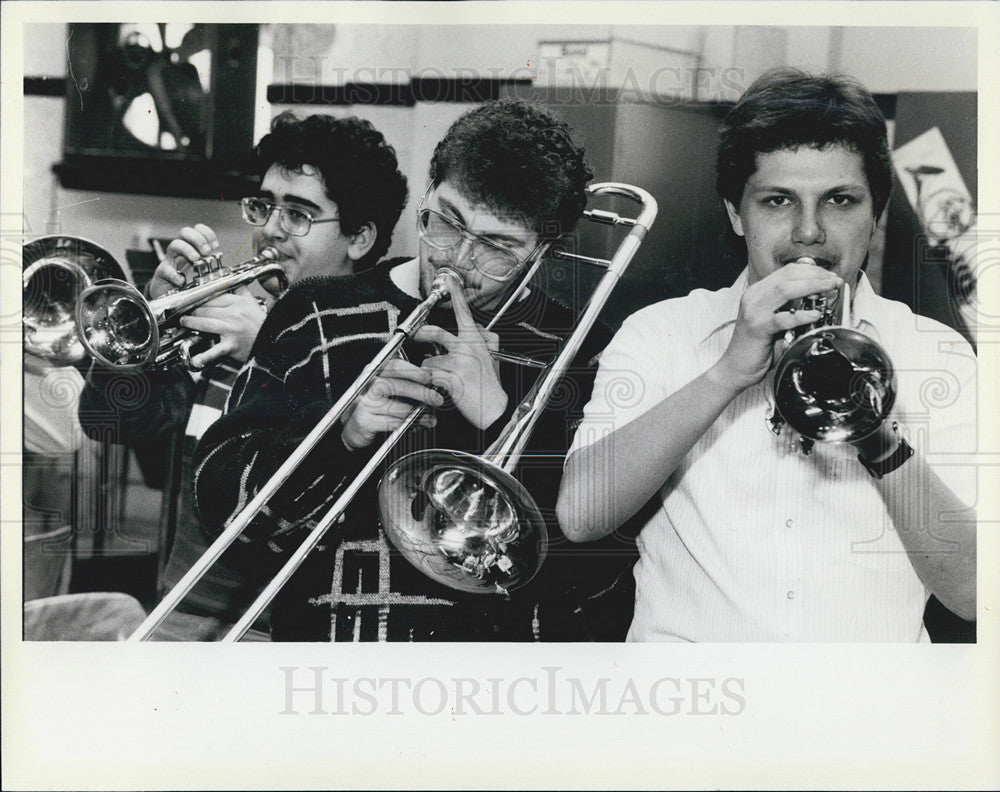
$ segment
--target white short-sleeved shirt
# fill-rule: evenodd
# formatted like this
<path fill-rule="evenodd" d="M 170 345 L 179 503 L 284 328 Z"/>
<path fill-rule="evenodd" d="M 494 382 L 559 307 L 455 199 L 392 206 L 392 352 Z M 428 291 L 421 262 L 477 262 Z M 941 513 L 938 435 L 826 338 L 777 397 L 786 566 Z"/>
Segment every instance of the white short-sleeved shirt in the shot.
<path fill-rule="evenodd" d="M 770 376 L 740 394 L 689 452 L 658 493 L 660 504 L 640 533 L 635 614 L 628 638 L 637 641 L 927 641 L 921 617 L 929 595 L 911 564 L 876 487 L 849 444 L 817 444 L 809 457 L 802 453 L 790 428 L 775 436 L 766 425 L 773 406 Z M 912 313 L 904 304 L 877 297 L 863 273 L 854 300 L 855 326 L 878 341 L 888 353 L 898 373 L 897 408 L 914 447 L 965 503 L 975 504 L 976 359 L 969 345 L 952 329 Z M 636 418 L 704 372 L 721 357 L 729 342 L 748 275 L 745 270 L 732 287 L 714 292 L 696 290 L 686 297 L 656 303 L 630 316 L 602 355 L 594 392 L 569 453 L 593 443 Z M 972 511 L 954 519 L 976 519 Z M 949 552 L 943 543 L 932 550 Z"/>

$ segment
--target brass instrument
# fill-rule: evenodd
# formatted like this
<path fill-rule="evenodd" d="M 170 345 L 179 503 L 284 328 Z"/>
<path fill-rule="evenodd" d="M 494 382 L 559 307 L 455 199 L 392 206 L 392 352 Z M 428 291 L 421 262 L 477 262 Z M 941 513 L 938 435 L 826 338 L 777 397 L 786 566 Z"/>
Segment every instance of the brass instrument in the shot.
<path fill-rule="evenodd" d="M 178 325 L 179 318 L 214 298 L 257 280 L 277 276 L 284 282 L 284 270 L 276 260 L 279 253 L 270 246 L 252 258 L 232 268 L 223 267 L 221 254 L 213 254 L 195 261 L 192 282 L 148 301 L 135 287 L 123 281 L 111 279 L 101 280 L 82 291 L 76 303 L 76 326 L 80 341 L 88 354 L 106 366 L 123 371 L 144 368 L 149 366 L 164 367 L 180 362 L 191 369 L 192 346 L 202 338 L 199 333 Z"/>
<path fill-rule="evenodd" d="M 115 278 L 125 282 L 126 274 L 116 260 L 103 248 L 84 238 L 60 235 L 54 235 L 35 239 L 23 246 L 22 262 L 23 274 L 23 307 L 22 316 L 24 352 L 57 367 L 74 364 L 86 358 L 86 352 L 76 333 L 75 308 L 80 294 L 99 280 Z"/>
<path fill-rule="evenodd" d="M 413 564 L 453 587 L 476 592 L 505 592 L 529 581 L 545 557 L 547 538 L 544 522 L 532 497 L 509 473 L 517 463 L 539 415 L 656 216 L 657 203 L 647 191 L 626 184 L 604 183 L 589 186 L 588 195 L 620 195 L 638 202 L 642 209 L 635 220 L 600 210 L 587 210 L 583 216 L 596 222 L 631 229 L 610 261 L 557 251 L 554 255 L 607 268 L 570 338 L 521 404 L 485 458 L 438 449 L 404 457 L 385 475 L 387 489 L 380 490 L 383 525 L 391 541 Z M 426 299 L 397 328 L 394 335 L 262 488 L 151 613 L 129 641 L 146 640 L 221 555 L 235 541 L 321 439 L 331 430 L 405 341 L 423 325 L 432 308 L 449 294 L 451 280 L 460 286 L 461 278 L 450 269 L 441 269 Z M 361 488 L 424 411 L 417 406 L 385 440 L 222 641 L 237 641 L 248 630 L 330 528 L 344 513 Z M 399 515 L 410 508 L 419 490 L 429 498 L 419 527 L 411 532 Z M 542 263 L 545 250 L 540 250 L 516 289 L 491 322 L 490 328 L 511 305 Z M 507 561 L 492 559 L 481 548 L 503 544 Z M 462 568 L 475 580 L 463 580 Z M 472 568 L 479 562 L 486 573 Z"/>
<path fill-rule="evenodd" d="M 812 295 L 796 302 L 795 309 L 816 309 L 823 314 L 818 322 L 788 331 L 785 336 L 787 347 L 778 360 L 773 378 L 774 412 L 770 419 L 772 431 L 778 435 L 786 422 L 799 436 L 803 451 L 808 454 L 816 442 L 853 442 L 876 432 L 891 410 L 896 396 L 895 372 L 889 356 L 876 341 L 852 328 L 850 287 L 845 281 L 833 306 L 821 295 Z"/>
<path fill-rule="evenodd" d="M 562 253 L 561 257 L 601 264 L 607 268 L 571 334 L 556 357 L 540 375 L 497 439 L 481 456 L 441 449 L 412 452 L 395 462 L 384 475 L 379 487 L 379 505 L 382 527 L 391 542 L 411 564 L 439 583 L 464 592 L 504 595 L 528 583 L 541 567 L 547 549 L 547 532 L 539 508 L 529 493 L 513 476 L 534 427 L 557 384 L 574 359 L 597 317 L 658 213 L 656 202 L 647 192 L 628 185 L 606 183 L 591 186 L 590 196 L 612 194 L 630 197 L 643 207 L 635 220 L 598 210 L 589 210 L 584 216 L 598 223 L 629 226 L 631 230 L 609 262 Z"/>

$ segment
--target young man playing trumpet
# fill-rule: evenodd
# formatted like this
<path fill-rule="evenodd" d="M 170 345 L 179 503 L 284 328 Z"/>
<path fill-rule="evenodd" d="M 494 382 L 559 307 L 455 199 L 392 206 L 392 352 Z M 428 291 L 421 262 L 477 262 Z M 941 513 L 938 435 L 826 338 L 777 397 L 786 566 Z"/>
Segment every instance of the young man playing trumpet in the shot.
<path fill-rule="evenodd" d="M 604 354 L 592 399 L 568 457 L 558 507 L 560 526 L 573 541 L 588 541 L 611 533 L 648 501 L 654 507 L 639 536 L 635 614 L 628 638 L 637 641 L 927 641 L 921 617 L 931 592 L 963 619 L 975 619 L 976 560 L 975 471 L 960 455 L 976 448 L 976 360 L 960 335 L 875 294 L 863 270 L 872 238 L 889 193 L 891 168 L 883 118 L 870 94 L 853 80 L 780 70 L 757 79 L 725 119 L 718 155 L 718 185 L 733 230 L 745 244 L 748 266 L 730 288 L 654 304 L 629 317 Z M 899 389 L 891 413 L 874 433 L 848 444 L 818 443 L 808 456 L 789 427 L 777 435 L 767 429 L 775 407 L 770 384 L 785 332 L 818 321 L 820 311 L 800 308 L 792 301 L 819 293 L 834 301 L 842 283 L 850 284 L 856 330 L 880 343 L 895 366 Z M 628 388 L 636 398 L 615 398 Z"/>
<path fill-rule="evenodd" d="M 409 314 L 427 296 L 442 269 L 452 271 L 450 296 L 434 310 L 402 358 L 391 360 L 336 427 L 328 433 L 240 538 L 246 552 L 257 552 L 254 570 L 269 580 L 384 440 L 416 404 L 429 407 L 419 431 L 404 438 L 404 448 L 449 448 L 479 454 L 496 437 L 539 373 L 524 359 L 551 360 L 574 323 L 571 312 L 531 285 L 515 293 L 521 277 L 550 243 L 573 229 L 586 203 L 585 187 L 592 175 L 564 123 L 538 109 L 519 102 L 491 102 L 456 120 L 433 154 L 429 187 L 418 206 L 419 257 L 387 261 L 353 278 L 351 290 L 336 292 L 307 283 L 292 288 L 266 319 L 252 357 L 235 386 L 227 414 L 207 432 L 199 447 L 195 484 L 199 507 L 208 525 L 218 530 L 230 522 L 328 411 Z M 533 582 L 507 597 L 461 593 L 423 575 L 389 544 L 377 521 L 376 474 L 276 598 L 270 615 L 274 640 L 525 640 L 587 636 L 571 603 L 575 562 L 554 549 Z M 603 345 L 603 334 L 594 332 L 582 351 L 560 404 L 544 411 L 531 446 L 559 459 L 568 444 L 569 423 L 589 392 L 593 372 L 585 364 Z M 544 509 L 554 510 L 559 464 L 519 470 L 519 476 Z M 512 306 L 490 330 L 484 329 L 499 307 L 513 296 Z"/>
<path fill-rule="evenodd" d="M 406 199 L 406 180 L 399 171 L 395 153 L 378 130 L 362 119 L 314 115 L 301 120 L 287 112 L 277 117 L 252 154 L 262 182 L 256 195 L 242 199 L 243 218 L 254 228 L 255 246 L 275 248 L 289 286 L 316 279 L 335 291 L 339 280 L 375 263 L 388 250 L 393 230 Z M 123 375 L 96 367 L 79 405 L 80 422 L 93 434 L 108 432 L 116 443 L 152 444 L 183 430 L 177 527 L 163 582 L 171 589 L 209 545 L 193 500 L 192 459 L 197 441 L 221 412 L 240 367 L 245 363 L 266 315 L 265 305 L 280 297 L 282 284 L 274 277 L 262 283 L 270 296 L 265 303 L 245 287 L 220 295 L 179 320 L 182 326 L 218 338 L 209 348 L 193 356 L 192 363 L 201 369 L 194 377 L 180 368 Z M 257 593 L 255 583 L 239 573 L 235 549 L 212 568 L 151 637 L 155 640 L 211 640 L 223 634 Z M 214 230 L 201 224 L 183 230 L 171 244 L 147 287 L 151 300 L 185 285 L 197 260 L 220 250 Z"/>

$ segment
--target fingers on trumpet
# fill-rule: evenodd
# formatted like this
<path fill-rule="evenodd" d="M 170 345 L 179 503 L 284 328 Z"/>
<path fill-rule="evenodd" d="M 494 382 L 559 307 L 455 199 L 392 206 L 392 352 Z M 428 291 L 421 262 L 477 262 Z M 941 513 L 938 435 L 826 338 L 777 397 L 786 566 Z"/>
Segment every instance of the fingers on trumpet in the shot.
<path fill-rule="evenodd" d="M 183 266 L 185 262 L 195 263 L 198 259 L 214 254 L 220 250 L 220 243 L 215 231 L 205 224 L 197 224 L 192 227 L 183 227 L 179 238 L 175 239 L 168 245 L 167 252 L 168 256 L 174 264 Z"/>
<path fill-rule="evenodd" d="M 187 285 L 196 262 L 205 257 L 218 253 L 220 249 L 220 243 L 216 234 L 211 228 L 203 224 L 198 224 L 193 227 L 184 227 L 179 237 L 170 242 L 162 259 L 154 272 L 148 291 L 151 298 L 155 298 L 173 289 L 183 288 Z"/>
<path fill-rule="evenodd" d="M 776 304 L 773 310 L 776 329 L 780 332 L 815 323 L 835 304 L 843 279 L 838 275 L 819 265 L 811 257 L 801 257 L 773 272 L 770 277 L 775 278 L 771 301 Z"/>

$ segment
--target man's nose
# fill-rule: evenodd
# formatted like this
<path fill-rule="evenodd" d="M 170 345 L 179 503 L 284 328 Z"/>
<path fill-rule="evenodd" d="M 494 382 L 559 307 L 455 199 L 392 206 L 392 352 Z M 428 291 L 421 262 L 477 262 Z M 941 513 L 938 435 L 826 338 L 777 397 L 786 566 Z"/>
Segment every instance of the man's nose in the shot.
<path fill-rule="evenodd" d="M 472 268 L 473 264 L 471 259 L 473 243 L 473 240 L 468 237 L 463 237 L 461 242 L 452 250 L 451 257 L 451 263 L 460 268 L 467 269 Z"/>
<path fill-rule="evenodd" d="M 284 238 L 285 233 L 280 224 L 280 210 L 276 208 L 271 210 L 265 223 L 262 227 L 262 233 L 267 237 L 271 239 L 279 239 Z"/>
<path fill-rule="evenodd" d="M 825 240 L 825 235 L 820 216 L 814 207 L 802 206 L 797 214 L 793 235 L 793 241 L 798 244 L 809 245 L 822 244 Z"/>

